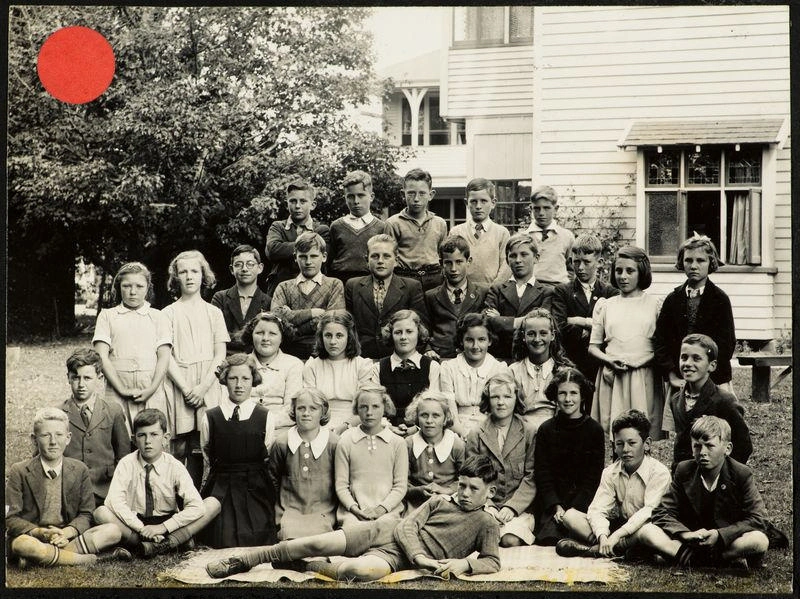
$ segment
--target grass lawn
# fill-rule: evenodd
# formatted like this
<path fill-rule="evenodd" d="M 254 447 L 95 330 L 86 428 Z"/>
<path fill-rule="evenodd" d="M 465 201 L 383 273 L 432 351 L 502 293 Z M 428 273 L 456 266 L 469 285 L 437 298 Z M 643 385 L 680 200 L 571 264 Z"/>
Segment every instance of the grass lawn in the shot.
<path fill-rule="evenodd" d="M 793 553 L 789 550 L 769 550 L 762 570 L 739 576 L 708 571 L 691 571 L 643 565 L 627 566 L 631 579 L 625 584 L 576 584 L 572 586 L 541 582 L 503 584 L 430 581 L 399 583 L 391 588 L 396 591 L 419 590 L 496 592 L 505 590 L 548 591 L 641 592 L 792 593 Z M 750 401 L 750 369 L 734 369 L 734 387 L 744 407 L 754 446 L 749 465 L 754 469 L 767 510 L 775 524 L 792 538 L 792 397 L 791 380 L 784 381 L 773 391 L 771 404 L 758 404 Z M 18 360 L 6 369 L 6 475 L 11 464 L 31 455 L 30 428 L 33 415 L 38 406 L 59 404 L 68 394 L 64 361 L 75 348 L 89 343 L 89 337 L 22 345 Z M 179 562 L 182 556 L 173 555 L 123 564 L 106 564 L 86 568 L 26 569 L 7 568 L 6 587 L 44 587 L 125 588 L 148 587 L 189 588 L 173 580 L 159 580 L 158 574 Z M 334 589 L 366 588 L 380 589 L 374 585 L 340 583 L 335 585 L 322 583 L 296 584 L 286 582 L 282 587 L 288 594 L 303 589 L 328 593 Z M 654 445 L 653 455 L 668 465 L 671 460 L 671 441 L 662 441 Z M 239 583 L 226 583 L 220 586 L 235 587 L 246 593 L 250 586 Z"/>

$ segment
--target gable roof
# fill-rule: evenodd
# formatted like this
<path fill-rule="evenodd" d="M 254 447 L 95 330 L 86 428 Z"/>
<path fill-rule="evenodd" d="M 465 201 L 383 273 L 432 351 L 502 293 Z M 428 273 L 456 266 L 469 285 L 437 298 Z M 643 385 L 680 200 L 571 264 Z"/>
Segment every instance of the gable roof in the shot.
<path fill-rule="evenodd" d="M 397 87 L 407 87 L 430 86 L 438 87 L 441 77 L 441 50 L 435 50 L 386 67 L 378 74 L 383 78 L 392 78 Z"/>
<path fill-rule="evenodd" d="M 749 119 L 705 119 L 661 120 L 637 119 L 630 122 L 623 133 L 617 145 L 621 148 L 633 148 L 641 146 L 750 143 L 779 144 L 784 141 L 788 132 L 788 117 L 769 117 Z"/>

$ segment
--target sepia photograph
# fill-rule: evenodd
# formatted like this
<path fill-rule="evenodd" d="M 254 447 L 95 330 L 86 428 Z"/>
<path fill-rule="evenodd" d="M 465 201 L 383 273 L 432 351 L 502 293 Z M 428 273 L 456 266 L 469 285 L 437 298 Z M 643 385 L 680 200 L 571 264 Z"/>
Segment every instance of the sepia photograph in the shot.
<path fill-rule="evenodd" d="M 8 5 L 6 134 L 5 593 L 69 587 L 71 593 L 144 589 L 178 595 L 219 588 L 228 594 L 334 592 L 345 590 L 466 593 L 534 592 L 794 595 L 793 385 L 790 6 L 774 4 L 422 6 L 148 6 Z"/>

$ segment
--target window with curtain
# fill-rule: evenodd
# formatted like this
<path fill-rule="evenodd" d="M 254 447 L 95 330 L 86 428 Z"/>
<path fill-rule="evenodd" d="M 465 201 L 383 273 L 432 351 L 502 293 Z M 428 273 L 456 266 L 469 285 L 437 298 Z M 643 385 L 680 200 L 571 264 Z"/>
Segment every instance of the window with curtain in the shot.
<path fill-rule="evenodd" d="M 725 263 L 735 265 L 757 265 L 761 263 L 761 195 L 762 147 L 757 144 L 738 144 L 729 146 L 667 146 L 641 149 L 639 155 L 644 162 L 645 186 L 646 249 L 654 262 L 670 262 L 675 260 L 679 244 L 695 232 L 706 235 L 714 241 Z"/>
<path fill-rule="evenodd" d="M 484 47 L 519 44 L 531 44 L 533 39 L 533 6 L 459 6 L 453 8 L 453 47 Z"/>

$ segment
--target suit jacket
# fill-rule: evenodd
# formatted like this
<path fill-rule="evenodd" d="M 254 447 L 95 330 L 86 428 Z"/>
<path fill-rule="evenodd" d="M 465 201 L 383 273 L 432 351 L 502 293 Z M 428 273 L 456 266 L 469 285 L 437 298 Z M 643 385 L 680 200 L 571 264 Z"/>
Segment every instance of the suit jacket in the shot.
<path fill-rule="evenodd" d="M 431 325 L 429 346 L 437 352 L 442 359 L 454 358 L 457 354 L 455 345 L 456 327 L 458 319 L 465 314 L 472 312 L 480 312 L 483 307 L 488 288 L 468 282 L 461 305 L 457 306 L 451 302 L 448 296 L 446 283 L 425 292 L 425 302 Z"/>
<path fill-rule="evenodd" d="M 491 352 L 498 358 L 508 360 L 512 354 L 512 342 L 514 330 L 513 322 L 516 317 L 523 316 L 534 308 L 541 307 L 550 310 L 552 302 L 553 290 L 548 286 L 543 285 L 537 280 L 532 287 L 527 287 L 522 297 L 518 299 L 515 282 L 510 280 L 491 286 L 485 298 L 486 308 L 495 308 L 501 315 L 492 317 L 490 321 L 498 337 L 497 347 Z"/>
<path fill-rule="evenodd" d="M 585 294 L 580 282 L 577 278 L 573 281 L 561 284 L 554 287 L 552 302 L 552 313 L 559 331 L 561 344 L 569 358 L 574 362 L 576 366 L 590 381 L 594 383 L 600 363 L 588 354 L 589 336 L 590 330 L 585 328 L 567 323 L 567 319 L 574 316 L 591 318 L 593 311 L 598 299 L 611 297 L 621 294 L 617 288 L 597 280 L 592 288 L 591 299 L 587 302 Z"/>
<path fill-rule="evenodd" d="M 736 342 L 734 322 L 730 300 L 726 293 L 708 279 L 699 304 L 693 332 L 705 334 L 712 338 L 718 345 L 719 353 L 717 360 L 717 369 L 709 376 L 717 385 L 730 381 L 732 377 L 731 362 Z M 665 299 L 658 317 L 653 341 L 655 358 L 654 362 L 665 379 L 671 370 L 678 371 L 678 359 L 682 339 L 688 334 L 688 303 L 685 283 L 672 291 Z"/>
<path fill-rule="evenodd" d="M 507 506 L 519 514 L 532 511 L 532 504 L 536 494 L 536 488 L 534 480 L 534 448 L 535 430 L 524 422 L 520 416 L 514 414 L 502 451 L 498 444 L 496 430 L 490 423 L 489 417 L 477 428 L 470 431 L 466 438 L 466 459 L 478 455 L 484 455 L 490 458 L 499 475 L 496 482 L 497 490 L 492 500 L 493 505 L 498 509 Z"/>
<path fill-rule="evenodd" d="M 714 510 L 714 527 L 718 529 L 721 541 L 724 547 L 728 547 L 732 541 L 746 532 L 756 530 L 766 532 L 768 525 L 764 503 L 749 468 L 727 456 L 721 470 L 715 493 Z M 686 460 L 678 465 L 669 488 L 663 496 L 660 505 L 653 510 L 652 522 L 674 538 L 678 533 L 693 531 L 703 527 L 698 510 L 700 503 L 700 495 L 703 490 L 699 467 L 695 460 Z"/>
<path fill-rule="evenodd" d="M 68 414 L 71 436 L 71 440 L 64 452 L 64 456 L 80 460 L 89 468 L 90 478 L 96 495 L 105 499 L 117 462 L 131 451 L 131 438 L 127 430 L 125 415 L 118 404 L 109 402 L 98 396 L 95 401 L 94 409 L 88 428 L 84 425 L 79 409 L 72 399 L 67 400 L 59 407 Z"/>
<path fill-rule="evenodd" d="M 45 476 L 40 459 L 38 455 L 28 460 L 15 463 L 11 466 L 6 485 L 6 533 L 12 538 L 24 534 L 37 527 L 45 498 Z M 66 525 L 73 527 L 81 534 L 90 528 L 92 513 L 95 507 L 94 495 L 88 468 L 80 461 L 64 456 L 62 474 L 62 516 Z"/>
<path fill-rule="evenodd" d="M 389 356 L 394 349 L 381 341 L 380 328 L 386 325 L 393 312 L 403 309 L 412 309 L 418 312 L 426 325 L 429 321 L 421 285 L 419 281 L 394 275 L 386 292 L 382 308 L 379 314 L 374 300 L 372 275 L 357 277 L 348 280 L 345 286 L 345 299 L 346 309 L 354 316 L 361 346 L 361 356 L 376 359 Z"/>
<path fill-rule="evenodd" d="M 257 286 L 246 314 L 242 315 L 240 302 L 236 284 L 228 289 L 219 291 L 214 294 L 211 303 L 222 311 L 227 329 L 232 340 L 227 345 L 227 351 L 228 355 L 241 352 L 246 353 L 252 351 L 252 347 L 247 347 L 240 339 L 241 333 L 245 325 L 258 314 L 263 311 L 269 311 L 270 307 L 271 297 L 265 293 Z"/>
<path fill-rule="evenodd" d="M 673 448 L 673 469 L 680 461 L 692 459 L 691 439 L 690 432 L 692 426 L 699 417 L 706 415 L 712 415 L 723 419 L 730 425 L 732 446 L 731 457 L 738 462 L 745 464 L 752 453 L 752 443 L 748 427 L 744 420 L 734 397 L 728 392 L 720 388 L 709 378 L 701 389 L 700 394 L 694 406 L 690 411 L 686 412 L 685 388 L 670 398 L 672 412 L 675 424 L 675 440 Z"/>

